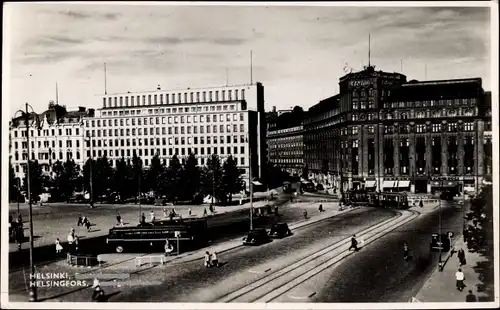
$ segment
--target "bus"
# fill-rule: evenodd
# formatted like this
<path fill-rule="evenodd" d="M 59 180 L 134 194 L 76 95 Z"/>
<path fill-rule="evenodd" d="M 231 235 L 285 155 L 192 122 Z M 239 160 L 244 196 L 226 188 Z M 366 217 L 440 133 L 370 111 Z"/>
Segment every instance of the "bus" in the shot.
<path fill-rule="evenodd" d="M 369 206 L 390 208 L 405 209 L 409 209 L 408 195 L 405 193 L 379 192 L 370 192 L 363 190 L 351 190 L 345 192 L 344 196 L 347 203 L 354 206 Z"/>
<path fill-rule="evenodd" d="M 167 239 L 177 252 L 177 244 L 179 244 L 179 249 L 192 249 L 202 247 L 208 245 L 207 223 L 205 219 L 192 219 L 194 220 L 172 221 L 158 221 L 151 223 L 144 223 L 134 227 L 115 227 L 110 229 L 106 241 L 107 245 L 113 249 L 118 253 L 126 252 L 149 251 L 163 251 Z"/>

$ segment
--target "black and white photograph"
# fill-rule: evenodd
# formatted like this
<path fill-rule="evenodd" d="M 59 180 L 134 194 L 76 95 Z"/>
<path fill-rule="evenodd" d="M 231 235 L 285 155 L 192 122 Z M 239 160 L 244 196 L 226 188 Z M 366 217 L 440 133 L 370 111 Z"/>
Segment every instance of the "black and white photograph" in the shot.
<path fill-rule="evenodd" d="M 2 119 L 1 308 L 218 309 L 290 309 L 499 308 L 498 91 L 498 1 L 460 2 L 3 2 Z"/>

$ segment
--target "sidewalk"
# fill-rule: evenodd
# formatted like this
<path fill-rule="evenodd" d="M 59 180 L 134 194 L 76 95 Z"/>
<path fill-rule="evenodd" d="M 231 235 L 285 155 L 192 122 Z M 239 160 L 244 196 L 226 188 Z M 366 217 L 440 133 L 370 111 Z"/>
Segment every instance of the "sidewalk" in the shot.
<path fill-rule="evenodd" d="M 480 276 L 476 269 L 488 261 L 478 253 L 472 253 L 468 252 L 467 247 L 460 234 L 455 244 L 455 250 L 458 251 L 461 247 L 466 253 L 466 265 L 459 267 L 458 259 L 456 252 L 449 258 L 444 267 L 442 272 L 439 272 L 437 267 L 433 272 L 431 276 L 423 286 L 415 298 L 420 302 L 465 302 L 469 290 L 472 290 L 478 301 L 487 301 L 488 296 L 484 291 L 484 283 L 479 280 Z M 456 272 L 460 267 L 465 276 L 465 282 L 466 288 L 461 292 L 456 289 L 455 271 Z M 447 259 L 449 255 L 442 259 Z"/>
<path fill-rule="evenodd" d="M 71 228 L 75 228 L 77 236 L 81 239 L 98 237 L 103 236 L 108 234 L 108 230 L 117 224 L 116 217 L 118 211 L 123 219 L 124 226 L 136 226 L 139 222 L 139 210 L 138 205 L 116 205 L 96 204 L 94 209 L 90 209 L 84 205 L 75 207 L 71 205 L 57 204 L 50 204 L 33 211 L 34 247 L 40 247 L 55 244 L 56 238 L 59 238 L 61 243 L 66 242 L 67 236 Z M 229 206 L 215 206 L 215 212 L 212 216 L 207 205 L 158 206 L 144 205 L 141 211 L 146 217 L 146 221 L 150 222 L 150 212 L 154 211 L 156 219 L 161 219 L 165 218 L 163 212 L 164 207 L 167 211 L 167 215 L 170 210 L 175 209 L 175 212 L 185 219 L 190 218 L 203 218 L 205 208 L 208 214 L 207 219 L 248 209 L 250 208 L 250 203 L 245 203 L 241 205 Z M 82 226 L 76 226 L 79 212 L 88 218 L 93 226 L 89 232 Z M 24 216 L 25 237 L 28 238 L 29 227 L 28 216 Z M 267 203 L 264 199 L 253 203 L 254 208 L 262 207 Z M 13 252 L 17 251 L 17 243 L 9 243 L 9 252 Z M 29 242 L 27 241 L 22 244 L 22 249 L 29 248 Z M 189 209 L 191 209 L 191 217 L 189 214 Z"/>

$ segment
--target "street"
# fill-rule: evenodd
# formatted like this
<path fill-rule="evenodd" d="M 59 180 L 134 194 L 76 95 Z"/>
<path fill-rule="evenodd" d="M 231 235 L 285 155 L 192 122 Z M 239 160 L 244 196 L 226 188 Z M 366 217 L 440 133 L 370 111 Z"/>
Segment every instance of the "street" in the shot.
<path fill-rule="evenodd" d="M 251 269 L 266 262 L 275 270 L 292 263 L 310 254 L 312 250 L 321 249 L 328 245 L 349 237 L 350 235 L 384 220 L 392 218 L 395 214 L 392 210 L 366 208 L 354 211 L 325 220 L 298 230 L 292 236 L 257 247 L 241 247 L 219 254 L 219 259 L 222 264 L 221 268 L 214 268 L 206 269 L 203 265 L 202 257 L 196 260 L 180 264 L 167 264 L 166 266 L 143 270 L 132 274 L 129 280 L 135 284 L 134 286 L 110 287 L 105 288 L 107 294 L 119 293 L 113 296 L 109 301 L 189 301 L 194 302 L 215 301 L 221 296 L 261 276 L 264 271 Z M 59 297 L 54 293 L 53 296 L 64 301 L 87 301 L 91 290 L 84 289 Z M 153 281 L 160 281 L 161 285 L 150 286 L 144 285 Z M 50 293 L 55 292 L 52 288 Z"/>
<path fill-rule="evenodd" d="M 430 274 L 437 265 L 439 253 L 429 251 L 430 234 L 438 232 L 439 214 L 439 207 L 432 212 L 426 214 L 386 235 L 358 253 L 349 257 L 338 266 L 330 269 L 304 283 L 289 294 L 274 301 L 277 302 L 298 302 L 292 296 L 303 296 L 316 291 L 316 296 L 309 300 L 298 300 L 313 302 L 405 302 L 416 294 Z M 442 201 L 442 232 L 453 231 L 456 239 L 461 237 L 463 209 L 454 202 L 448 202 Z M 413 259 L 407 262 L 403 261 L 403 245 L 406 241 L 408 245 Z M 450 279 L 450 285 L 454 285 L 454 279 Z"/>

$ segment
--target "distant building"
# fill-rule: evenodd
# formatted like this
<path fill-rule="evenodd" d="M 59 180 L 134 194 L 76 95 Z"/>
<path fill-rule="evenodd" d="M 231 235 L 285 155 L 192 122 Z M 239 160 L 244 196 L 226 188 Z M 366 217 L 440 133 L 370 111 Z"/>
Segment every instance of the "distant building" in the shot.
<path fill-rule="evenodd" d="M 38 130 L 34 115 L 32 114 L 29 123 L 31 127 L 29 135 L 30 151 L 28 155 L 25 118 L 20 116 L 16 118 L 11 122 L 9 131 L 10 141 L 10 156 L 16 177 L 19 177 L 22 183 L 25 177 L 27 160 L 28 156 L 33 160 L 38 160 L 43 172 L 47 174 L 51 173 L 53 163 L 58 161 L 64 162 L 69 159 L 73 159 L 78 165 L 83 166 L 85 158 L 84 153 L 84 141 L 83 118 L 94 116 L 94 110 L 80 107 L 73 111 L 69 111 L 63 106 L 57 105 L 52 102 L 49 105 L 48 110 L 38 115 L 40 122 L 41 129 Z"/>
<path fill-rule="evenodd" d="M 211 154 L 217 154 L 223 159 L 232 154 L 243 174 L 248 175 L 248 170 L 251 165 L 253 178 L 262 176 L 266 161 L 266 121 L 264 109 L 264 87 L 261 83 L 257 84 L 196 89 L 166 90 L 157 89 L 156 91 L 101 95 L 102 107 L 95 118 L 85 120 L 85 135 L 93 136 L 91 149 L 89 143 L 86 147 L 85 158 L 94 157 L 106 156 L 115 165 L 120 158 L 131 159 L 135 152 L 142 160 L 145 167 L 149 166 L 154 155 L 158 154 L 161 160 L 167 165 L 175 154 L 183 161 L 191 152 L 197 155 L 199 165 L 205 165 Z M 252 163 L 250 164 L 250 151 Z"/>
<path fill-rule="evenodd" d="M 292 174 L 296 174 L 300 175 L 304 165 L 303 123 L 305 114 L 302 108 L 297 107 L 291 110 L 286 110 L 278 111 L 274 108 L 272 112 L 269 114 L 268 121 L 267 143 L 268 147 L 268 162 Z"/>
<path fill-rule="evenodd" d="M 305 164 L 317 180 L 329 183 L 340 189 L 365 188 L 369 190 L 394 191 L 409 191 L 419 193 L 447 190 L 460 191 L 464 188 L 469 191 L 477 191 L 485 179 L 491 179 L 492 170 L 491 113 L 491 94 L 483 90 L 480 78 L 431 81 L 406 81 L 406 76 L 398 73 L 388 73 L 368 67 L 362 71 L 348 74 L 340 79 L 340 94 L 326 99 L 311 108 L 304 123 Z"/>

